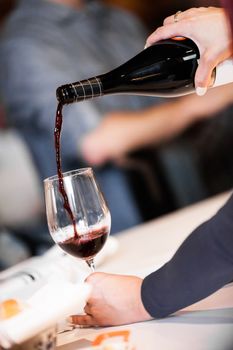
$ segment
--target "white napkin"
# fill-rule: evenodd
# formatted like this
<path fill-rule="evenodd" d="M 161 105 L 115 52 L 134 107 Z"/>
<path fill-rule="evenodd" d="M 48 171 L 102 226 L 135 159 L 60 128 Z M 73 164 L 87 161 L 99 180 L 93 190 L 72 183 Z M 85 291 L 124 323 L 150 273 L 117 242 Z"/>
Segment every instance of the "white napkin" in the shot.
<path fill-rule="evenodd" d="M 59 246 L 55 245 L 42 256 L 29 259 L 22 263 L 0 273 L 0 301 L 11 298 L 19 298 L 24 300 L 28 298 L 48 282 L 62 280 L 75 283 L 80 283 L 84 281 L 88 274 L 90 274 L 90 269 L 83 260 L 66 255 Z M 118 240 L 114 237 L 109 237 L 105 245 L 95 258 L 96 267 L 101 266 L 105 261 L 113 256 L 118 249 Z"/>
<path fill-rule="evenodd" d="M 5 339 L 8 339 L 14 343 L 20 344 L 48 328 L 56 324 L 73 313 L 82 313 L 91 289 L 87 283 L 82 283 L 76 284 L 62 280 L 61 282 L 57 281 L 49 283 L 43 287 L 30 298 L 27 301 L 28 307 L 15 316 L 1 322 L 0 323 L 0 340 L 1 338 L 1 333 Z"/>

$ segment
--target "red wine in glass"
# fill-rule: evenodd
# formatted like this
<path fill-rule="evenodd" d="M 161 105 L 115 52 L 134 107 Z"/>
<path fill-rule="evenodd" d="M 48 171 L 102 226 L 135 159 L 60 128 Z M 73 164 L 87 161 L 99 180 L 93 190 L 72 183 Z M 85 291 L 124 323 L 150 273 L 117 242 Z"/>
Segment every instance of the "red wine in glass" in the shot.
<path fill-rule="evenodd" d="M 67 198 L 73 217 L 73 222 L 65 209 L 63 198 L 60 192 L 60 177 L 56 175 L 44 180 L 45 199 L 47 219 L 50 234 L 57 245 L 59 245 L 66 253 L 85 260 L 90 268 L 94 271 L 94 257 L 103 247 L 106 241 L 110 231 L 111 221 L 110 213 L 108 207 L 95 179 L 95 176 L 91 168 L 85 168 L 81 169 L 73 170 L 63 173 L 63 184 L 66 191 Z M 75 223 L 76 231 L 74 231 L 73 225 Z"/>
<path fill-rule="evenodd" d="M 108 227 L 102 227 L 102 228 L 94 230 L 90 230 L 88 233 L 81 235 L 78 237 L 75 236 L 62 242 L 58 242 L 58 245 L 67 253 L 75 257 L 81 258 L 84 259 L 89 259 L 96 255 L 102 248 L 104 245 L 107 239 L 109 232 L 109 231 Z"/>

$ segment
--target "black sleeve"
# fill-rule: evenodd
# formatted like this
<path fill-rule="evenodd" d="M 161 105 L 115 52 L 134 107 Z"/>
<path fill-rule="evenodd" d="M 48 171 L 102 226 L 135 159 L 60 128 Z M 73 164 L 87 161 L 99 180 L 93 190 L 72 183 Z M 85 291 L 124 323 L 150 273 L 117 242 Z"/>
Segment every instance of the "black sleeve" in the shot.
<path fill-rule="evenodd" d="M 229 282 L 233 280 L 233 194 L 225 205 L 212 218 L 201 225 L 190 234 L 182 244 L 169 262 L 156 271 L 145 278 L 142 285 L 141 295 L 144 306 L 151 316 L 158 318 L 164 317 L 198 301 L 208 296 Z"/>

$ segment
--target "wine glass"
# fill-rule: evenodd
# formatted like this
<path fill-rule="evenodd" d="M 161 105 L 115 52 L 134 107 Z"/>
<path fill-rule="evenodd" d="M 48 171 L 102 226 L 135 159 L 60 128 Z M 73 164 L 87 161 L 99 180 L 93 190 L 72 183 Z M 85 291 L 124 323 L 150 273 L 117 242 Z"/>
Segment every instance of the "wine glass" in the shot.
<path fill-rule="evenodd" d="M 90 268 L 94 271 L 94 257 L 103 247 L 106 241 L 110 231 L 111 221 L 110 213 L 104 198 L 98 186 L 92 168 L 84 168 L 66 172 L 62 174 L 62 178 L 55 175 L 44 180 L 45 199 L 47 220 L 50 233 L 54 241 L 67 253 L 71 255 L 85 260 Z"/>

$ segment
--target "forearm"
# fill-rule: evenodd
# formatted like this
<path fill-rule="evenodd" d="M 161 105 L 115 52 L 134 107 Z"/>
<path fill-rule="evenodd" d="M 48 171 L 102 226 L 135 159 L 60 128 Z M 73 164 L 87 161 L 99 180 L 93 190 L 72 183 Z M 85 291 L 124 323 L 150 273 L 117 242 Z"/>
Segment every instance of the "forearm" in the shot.
<path fill-rule="evenodd" d="M 206 118 L 210 118 L 233 102 L 233 86 L 231 84 L 217 88 L 210 89 L 206 95 L 202 97 L 200 97 L 194 94 L 164 103 L 163 105 L 150 108 L 144 111 L 141 116 L 141 137 L 138 139 L 137 147 L 164 142 L 178 135 L 195 123 Z"/>
<path fill-rule="evenodd" d="M 140 138 L 138 138 L 138 145 L 135 141 L 135 146 L 140 147 L 138 146 L 156 145 L 166 141 L 174 137 L 179 134 L 195 121 L 192 117 L 185 107 L 185 104 L 183 100 L 175 100 L 169 101 L 159 106 L 154 107 L 144 111 L 140 116 L 141 120 L 141 125 L 140 129 L 141 131 Z"/>
<path fill-rule="evenodd" d="M 233 276 L 233 219 L 232 215 L 233 207 L 233 195 L 223 208 L 211 219 L 197 228 L 183 243 L 171 260 L 160 269 L 145 278 L 142 285 L 142 299 L 144 306 L 151 316 L 158 318 L 164 317 L 198 301 L 208 296 L 232 280 Z"/>
<path fill-rule="evenodd" d="M 233 101 L 233 87 L 229 85 L 223 87 L 210 90 L 204 97 L 199 97 L 194 94 L 177 99 L 166 100 L 163 104 L 158 105 L 135 112 L 125 111 L 109 113 L 102 121 L 97 129 L 86 137 L 82 145 L 82 151 L 85 159 L 92 164 L 102 164 L 109 160 L 113 160 L 133 151 L 141 148 L 159 144 L 173 138 L 178 135 L 194 123 L 201 119 L 210 117 Z"/>

